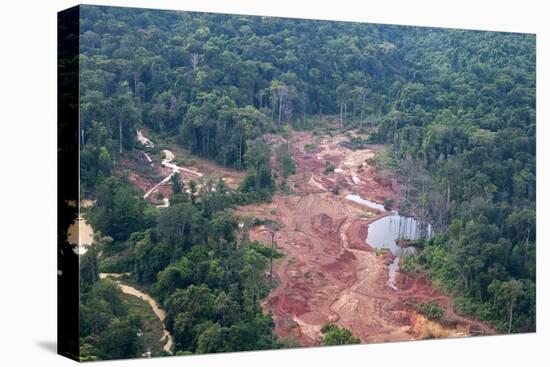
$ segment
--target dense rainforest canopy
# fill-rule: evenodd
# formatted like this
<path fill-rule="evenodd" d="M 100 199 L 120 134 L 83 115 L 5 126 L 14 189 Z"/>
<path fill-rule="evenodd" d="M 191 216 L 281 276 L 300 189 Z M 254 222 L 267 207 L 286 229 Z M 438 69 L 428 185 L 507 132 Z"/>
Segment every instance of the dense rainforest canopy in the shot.
<path fill-rule="evenodd" d="M 255 199 L 268 199 L 273 189 L 268 151 L 259 138 L 266 132 L 282 132 L 285 124 L 297 129 L 314 129 L 321 116 L 334 115 L 343 129 L 357 128 L 371 142 L 386 143 L 388 150 L 378 163 L 399 173 L 403 194 L 400 208 L 429 220 L 438 233 L 424 244 L 424 250 L 405 264 L 410 271 L 427 271 L 440 285 L 457 294 L 461 309 L 494 323 L 503 331 L 535 330 L 535 39 L 534 35 L 260 17 L 82 6 L 80 57 L 81 174 L 83 195 L 98 199 L 89 216 L 96 229 L 113 238 L 110 251 L 125 253 L 118 262 L 101 265 L 134 274 L 136 282 L 149 289 L 167 310 L 167 326 L 175 336 L 177 352 L 204 352 L 270 348 L 278 345 L 272 334 L 272 319 L 261 312 L 258 302 L 270 288 L 262 275 L 269 255 L 259 243 L 236 247 L 236 220 L 225 208 L 243 201 L 243 193 L 260 192 Z M 136 129 L 143 126 L 158 136 L 173 137 L 189 152 L 250 173 L 241 188 L 229 201 L 217 191 L 204 191 L 200 201 L 181 193 L 173 205 L 160 211 L 147 206 L 138 193 L 113 172 L 118 161 L 137 146 Z M 93 276 L 83 285 L 86 322 L 82 325 L 83 343 L 94 353 L 109 357 L 112 350 L 97 350 L 97 338 L 108 338 L 123 325 L 128 330 L 140 326 L 123 305 L 103 315 L 87 318 L 103 309 L 95 304 L 108 297 L 118 302 L 108 281 L 96 282 Z"/>

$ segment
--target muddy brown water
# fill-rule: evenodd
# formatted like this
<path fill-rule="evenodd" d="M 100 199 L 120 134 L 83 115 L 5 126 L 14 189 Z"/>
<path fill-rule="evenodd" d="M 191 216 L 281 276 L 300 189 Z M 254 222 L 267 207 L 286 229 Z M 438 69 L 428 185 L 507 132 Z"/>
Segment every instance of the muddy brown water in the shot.
<path fill-rule="evenodd" d="M 154 313 L 163 325 L 163 335 L 159 341 L 165 341 L 164 350 L 170 353 L 172 348 L 173 342 L 173 338 L 164 325 L 164 321 L 166 317 L 166 313 L 149 294 L 143 292 L 133 287 L 123 283 L 119 280 L 123 274 L 115 273 L 99 273 L 100 279 L 110 278 L 116 283 L 123 293 L 137 297 L 147 302 L 151 307 Z"/>
<path fill-rule="evenodd" d="M 99 273 L 100 279 L 111 278 L 116 283 L 123 293 L 137 297 L 149 303 L 154 313 L 163 325 L 163 334 L 160 341 L 165 343 L 163 349 L 171 354 L 173 343 L 173 338 L 164 326 L 164 321 L 166 316 L 165 312 L 150 295 L 128 285 L 121 283 L 120 278 L 126 274 L 118 273 Z M 68 233 L 69 243 L 76 245 L 75 250 L 79 255 L 83 255 L 87 249 L 93 242 L 94 236 L 94 232 L 92 227 L 81 214 L 69 228 Z M 82 200 L 81 207 L 88 207 L 94 204 L 92 200 Z"/>

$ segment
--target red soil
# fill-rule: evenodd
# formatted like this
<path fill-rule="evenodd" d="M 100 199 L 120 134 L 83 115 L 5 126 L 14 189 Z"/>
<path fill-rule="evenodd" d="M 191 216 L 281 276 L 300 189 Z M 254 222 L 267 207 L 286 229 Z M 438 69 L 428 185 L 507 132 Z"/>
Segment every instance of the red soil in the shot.
<path fill-rule="evenodd" d="M 381 203 L 388 197 L 398 202 L 398 184 L 391 175 L 376 170 L 368 161 L 383 147 L 371 145 L 368 149 L 353 151 L 342 146 L 346 136 L 340 134 L 330 137 L 315 137 L 309 132 L 294 132 L 290 140 L 298 172 L 286 180 L 293 193 L 288 195 L 275 194 L 271 203 L 263 203 L 241 207 L 235 210 L 238 215 L 275 220 L 284 226 L 276 234 L 277 249 L 287 255 L 275 263 L 274 270 L 279 284 L 263 302 L 264 309 L 273 313 L 276 334 L 296 338 L 301 345 L 314 345 L 321 336 L 320 329 L 325 323 L 335 323 L 348 328 L 364 342 L 376 342 L 419 339 L 429 337 L 455 337 L 477 333 L 490 334 L 495 332 L 489 326 L 457 315 L 453 310 L 451 298 L 437 291 L 426 278 L 399 275 L 397 291 L 389 287 L 387 265 L 392 259 L 391 254 L 374 252 L 366 243 L 368 225 L 385 214 L 345 199 L 346 195 L 353 192 L 367 199 Z M 185 158 L 186 164 L 178 162 L 179 167 L 185 166 L 201 173 L 222 176 L 230 187 L 237 188 L 245 173 L 220 167 L 206 160 L 186 158 L 183 152 L 174 147 L 170 147 L 178 159 Z M 439 323 L 428 320 L 414 310 L 414 303 L 436 301 L 446 310 L 446 322 Z M 145 192 L 170 173 L 155 161 L 154 177 L 149 178 L 133 173 L 129 179 Z M 248 235 L 253 239 L 270 245 L 271 237 L 264 227 L 253 227 Z M 266 135 L 265 140 L 273 146 L 286 143 L 280 136 Z M 132 172 L 137 172 L 134 166 L 147 163 L 135 158 L 124 163 Z M 163 185 L 158 189 L 166 196 L 170 195 L 170 185 Z M 327 160 L 335 167 L 334 172 L 324 173 Z M 273 169 L 277 172 L 276 161 L 272 159 Z"/>
<path fill-rule="evenodd" d="M 450 298 L 436 291 L 432 284 L 424 278 L 400 277 L 397 291 L 389 287 L 387 265 L 392 259 L 390 254 L 374 252 L 365 242 L 369 224 L 385 214 L 344 199 L 346 194 L 353 192 L 374 201 L 381 202 L 387 198 L 398 199 L 397 183 L 390 175 L 379 172 L 367 162 L 381 147 L 377 146 L 359 151 L 352 151 L 339 145 L 345 139 L 342 135 L 316 139 L 307 132 L 295 132 L 292 137 L 293 154 L 297 165 L 297 173 L 286 180 L 295 193 L 288 195 L 275 194 L 272 202 L 246 206 L 235 210 L 240 215 L 275 220 L 284 226 L 276 235 L 277 249 L 287 255 L 273 269 L 280 283 L 264 301 L 264 310 L 273 312 L 276 333 L 282 337 L 293 336 L 303 345 L 314 345 L 321 336 L 320 329 L 326 323 L 333 322 L 348 328 L 364 342 L 410 340 L 429 337 L 453 337 L 469 335 L 472 326 L 485 334 L 494 332 L 489 326 L 455 315 Z M 413 303 L 435 301 L 445 308 L 448 321 L 441 323 L 428 320 L 414 310 Z M 250 238 L 270 245 L 270 236 L 262 226 L 250 229 Z M 325 161 L 329 161 L 337 168 L 334 172 L 325 174 Z M 317 147 L 307 153 L 304 148 L 305 144 L 317 143 Z M 283 143 L 268 136 L 273 145 Z M 339 189 L 338 195 L 331 192 L 337 185 Z"/>
<path fill-rule="evenodd" d="M 194 180 L 199 187 L 203 184 L 203 180 L 211 179 L 214 184 L 218 178 L 222 178 L 227 186 L 232 189 L 237 189 L 245 175 L 245 171 L 239 171 L 222 167 L 208 160 L 199 158 L 191 158 L 179 148 L 175 146 L 168 146 L 167 149 L 175 153 L 176 160 L 180 161 L 178 165 L 190 171 L 179 171 L 187 190 L 190 181 Z M 153 166 L 146 160 L 141 152 L 140 152 L 124 158 L 118 168 L 120 176 L 126 171 L 131 171 L 129 178 L 130 182 L 140 189 L 143 193 L 147 192 L 166 177 L 171 174 L 171 169 L 162 166 L 160 162 L 153 162 Z M 163 197 L 168 198 L 172 195 L 171 183 L 168 181 L 159 186 L 147 199 L 151 204 L 158 204 L 157 199 L 157 193 L 161 193 Z M 150 169 L 150 173 L 138 173 L 145 168 Z M 189 172 L 198 172 L 204 175 L 200 177 Z M 187 164 L 180 163 L 182 160 Z"/>

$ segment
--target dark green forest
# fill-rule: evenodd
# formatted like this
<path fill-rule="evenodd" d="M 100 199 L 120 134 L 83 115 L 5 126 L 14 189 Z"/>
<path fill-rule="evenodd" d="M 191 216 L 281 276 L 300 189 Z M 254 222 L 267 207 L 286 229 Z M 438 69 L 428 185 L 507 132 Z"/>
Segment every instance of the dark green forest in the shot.
<path fill-rule="evenodd" d="M 134 337 L 120 338 L 113 334 L 134 334 L 141 321 L 129 312 L 112 281 L 97 279 L 97 272 L 131 272 L 132 282 L 149 291 L 167 312 L 166 326 L 175 337 L 175 352 L 194 353 L 278 348 L 285 345 L 274 336 L 272 316 L 261 314 L 260 301 L 273 286 L 264 275 L 270 259 L 269 249 L 240 237 L 236 218 L 228 209 L 240 204 L 269 199 L 275 188 L 269 163 L 270 149 L 259 138 L 266 132 L 283 134 L 285 125 L 297 130 L 314 130 L 323 115 L 334 116 L 343 130 L 358 129 L 369 143 L 384 143 L 388 150 L 376 163 L 397 173 L 404 193 L 398 208 L 432 223 L 436 235 L 424 242 L 422 252 L 406 260 L 405 268 L 412 272 L 427 272 L 439 286 L 456 295 L 457 309 L 495 324 L 502 332 L 535 331 L 536 184 L 535 135 L 535 35 L 229 15 L 81 6 L 80 109 L 81 188 L 83 195 L 97 200 L 87 215 L 94 229 L 113 240 L 96 246 L 113 258 L 98 263 L 96 251 L 89 251 L 82 262 L 82 301 L 81 344 L 89 357 L 114 358 L 135 356 L 141 351 Z M 193 154 L 248 173 L 239 190 L 228 190 L 220 180 L 215 190 L 202 189 L 195 197 L 175 188 L 170 207 L 159 210 L 146 203 L 123 175 L 115 174 L 117 163 L 139 146 L 135 133 L 143 126 L 159 137 L 177 137 L 177 143 Z M 327 327 L 327 345 L 355 342 L 344 330 Z M 123 346 L 109 347 L 109 340 L 126 340 Z"/>
<path fill-rule="evenodd" d="M 91 214 L 92 224 L 103 233 L 112 233 L 116 227 L 102 224 L 99 219 L 116 218 L 133 223 L 137 218 L 142 229 L 129 234 L 130 229 L 115 240 L 97 244 L 81 258 L 81 291 L 82 295 L 81 336 L 87 358 L 93 356 L 102 359 L 137 357 L 143 352 L 135 336 L 140 320 L 131 314 L 120 299 L 121 295 L 113 281 L 96 279 L 98 272 L 131 272 L 133 276 L 126 280 L 148 290 L 166 311 L 166 328 L 173 334 L 176 353 L 203 353 L 229 351 L 271 349 L 282 346 L 271 330 L 274 326 L 270 315 L 261 314 L 260 301 L 272 287 L 263 275 L 271 255 L 269 249 L 260 244 L 241 241 L 237 248 L 237 220 L 231 212 L 220 210 L 208 217 L 202 212 L 203 204 L 192 204 L 186 195 L 179 202 L 155 214 L 147 213 L 137 193 L 126 190 L 129 184 L 112 177 L 106 180 L 114 196 L 120 196 L 120 200 L 113 203 L 98 200 Z M 136 207 L 131 218 L 117 213 L 120 206 Z M 97 251 L 103 251 L 106 255 L 121 254 L 99 264 L 97 260 Z M 106 205 L 116 209 L 112 218 L 102 210 Z"/>

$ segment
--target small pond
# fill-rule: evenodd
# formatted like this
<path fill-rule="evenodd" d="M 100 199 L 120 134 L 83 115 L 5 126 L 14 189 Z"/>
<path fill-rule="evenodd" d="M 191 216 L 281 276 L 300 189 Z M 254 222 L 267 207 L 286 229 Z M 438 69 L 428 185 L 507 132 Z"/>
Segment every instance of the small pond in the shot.
<path fill-rule="evenodd" d="M 412 254 L 417 250 L 414 246 L 402 247 L 397 244 L 397 240 L 403 239 L 410 240 L 415 240 L 422 237 L 428 239 L 431 235 L 431 226 L 414 218 L 400 215 L 396 211 L 391 214 L 381 218 L 371 223 L 369 227 L 366 241 L 371 247 L 379 249 L 389 249 L 395 257 L 388 268 L 389 276 L 388 284 L 395 289 L 395 279 L 401 257 Z"/>

